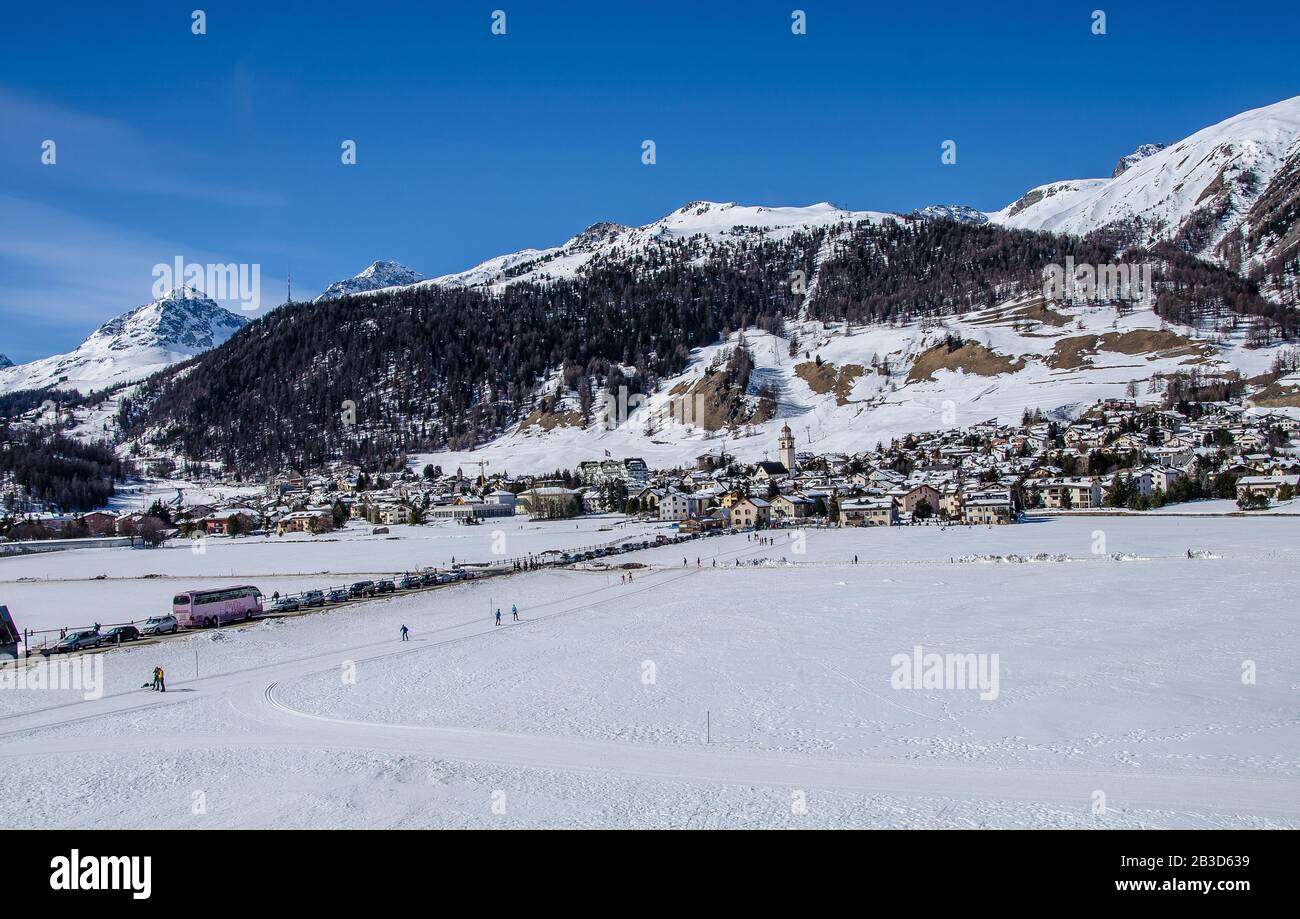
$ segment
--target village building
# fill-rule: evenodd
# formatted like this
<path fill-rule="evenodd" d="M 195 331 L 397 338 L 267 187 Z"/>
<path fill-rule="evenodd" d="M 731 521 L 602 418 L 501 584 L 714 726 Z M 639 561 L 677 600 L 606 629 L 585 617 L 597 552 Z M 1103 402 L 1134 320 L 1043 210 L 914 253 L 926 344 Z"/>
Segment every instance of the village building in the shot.
<path fill-rule="evenodd" d="M 333 519 L 332 512 L 326 508 L 292 512 L 280 518 L 276 524 L 276 532 L 280 535 L 292 532 L 300 532 L 315 533 L 326 532 L 333 529 Z"/>
<path fill-rule="evenodd" d="M 735 503 L 730 509 L 731 526 L 739 528 L 747 528 L 765 525 L 770 521 L 771 506 L 769 502 L 759 498 L 747 497 Z"/>
<path fill-rule="evenodd" d="M 896 503 L 889 497 L 859 501 L 846 502 L 840 506 L 839 525 L 849 527 L 876 526 L 892 526 L 898 522 L 898 512 Z"/>

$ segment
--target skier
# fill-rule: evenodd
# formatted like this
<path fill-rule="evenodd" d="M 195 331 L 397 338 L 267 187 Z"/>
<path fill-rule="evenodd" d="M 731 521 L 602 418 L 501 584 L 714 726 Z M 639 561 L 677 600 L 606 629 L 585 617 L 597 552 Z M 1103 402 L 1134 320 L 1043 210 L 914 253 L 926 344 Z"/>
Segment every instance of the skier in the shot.
<path fill-rule="evenodd" d="M 513 621 L 519 622 L 519 619 L 517 605 L 512 605 L 512 613 Z"/>
<path fill-rule="evenodd" d="M 409 641 L 409 630 L 407 626 L 403 624 L 400 629 L 401 633 L 401 640 L 405 642 L 405 641 Z"/>
<path fill-rule="evenodd" d="M 501 610 L 498 608 L 495 615 L 495 625 L 497 626 L 501 625 Z"/>

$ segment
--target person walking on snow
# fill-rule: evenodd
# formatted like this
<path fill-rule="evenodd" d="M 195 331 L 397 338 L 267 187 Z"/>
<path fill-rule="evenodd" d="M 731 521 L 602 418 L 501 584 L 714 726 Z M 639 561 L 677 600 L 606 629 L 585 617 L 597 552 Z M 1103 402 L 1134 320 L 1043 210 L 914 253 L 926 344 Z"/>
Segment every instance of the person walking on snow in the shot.
<path fill-rule="evenodd" d="M 517 606 L 512 604 L 512 615 L 513 621 L 519 621 L 518 611 Z"/>
<path fill-rule="evenodd" d="M 161 672 L 159 667 L 155 666 L 152 673 L 153 679 L 150 688 L 155 691 L 157 691 L 159 687 L 160 677 Z"/>
<path fill-rule="evenodd" d="M 165 683 L 165 673 L 162 667 L 155 667 L 154 672 L 154 689 L 162 692 L 166 692 Z"/>
<path fill-rule="evenodd" d="M 400 629 L 401 635 L 401 641 L 409 641 L 409 630 L 407 626 L 403 624 Z"/>
<path fill-rule="evenodd" d="M 495 625 L 497 626 L 501 625 L 501 610 L 498 608 L 495 615 Z"/>

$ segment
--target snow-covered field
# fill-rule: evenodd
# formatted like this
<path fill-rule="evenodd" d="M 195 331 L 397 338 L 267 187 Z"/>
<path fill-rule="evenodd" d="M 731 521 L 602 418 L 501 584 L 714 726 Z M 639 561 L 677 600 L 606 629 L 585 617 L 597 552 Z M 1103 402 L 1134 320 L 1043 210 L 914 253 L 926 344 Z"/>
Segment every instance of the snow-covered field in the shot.
<path fill-rule="evenodd" d="M 620 557 L 651 564 L 626 585 L 615 572 L 553 570 L 505 577 L 103 655 L 105 694 L 87 702 L 76 692 L 0 689 L 0 755 L 6 780 L 0 827 L 459 826 L 833 827 L 837 826 L 1300 827 L 1300 748 L 1295 705 L 1300 648 L 1294 616 L 1300 521 L 1286 518 L 1049 519 L 995 529 L 914 528 L 774 534 L 771 546 L 730 535 Z M 925 653 L 997 655 L 995 697 L 970 689 L 895 689 L 895 658 L 921 645 Z M 103 583 L 65 586 L 45 601 L 96 599 Z M 309 568 L 320 546 L 262 548 Z M 165 696 L 137 688 L 159 663 L 169 671 Z M 58 567 L 79 562 L 63 554 L 21 561 Z M 358 538 L 342 543 L 367 560 L 371 542 Z M 500 629 L 488 615 L 497 606 L 506 612 Z M 409 644 L 396 638 L 402 623 L 413 629 Z"/>

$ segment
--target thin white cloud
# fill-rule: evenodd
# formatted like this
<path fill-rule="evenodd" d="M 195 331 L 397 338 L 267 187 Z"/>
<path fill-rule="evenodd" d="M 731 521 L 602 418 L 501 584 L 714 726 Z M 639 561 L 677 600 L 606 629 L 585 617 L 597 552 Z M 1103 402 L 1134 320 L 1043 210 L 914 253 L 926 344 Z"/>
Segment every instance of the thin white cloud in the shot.
<path fill-rule="evenodd" d="M 44 168 L 39 161 L 44 140 L 55 141 L 60 178 L 104 190 L 255 208 L 282 207 L 287 201 L 279 192 L 196 181 L 183 175 L 176 167 L 176 163 L 198 161 L 200 157 L 185 146 L 180 136 L 166 130 L 151 131 L 148 137 L 124 122 L 80 112 L 22 96 L 0 86 L 0 123 L 5 126 L 5 143 L 0 146 L 0 175 L 14 176 Z"/>

